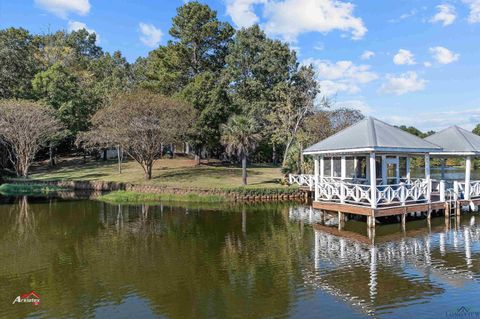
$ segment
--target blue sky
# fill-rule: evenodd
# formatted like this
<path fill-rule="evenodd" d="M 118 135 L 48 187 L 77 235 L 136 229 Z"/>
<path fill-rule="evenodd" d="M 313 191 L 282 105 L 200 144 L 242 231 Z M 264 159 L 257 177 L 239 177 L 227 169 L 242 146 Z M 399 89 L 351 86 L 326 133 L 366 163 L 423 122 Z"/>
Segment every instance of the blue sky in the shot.
<path fill-rule="evenodd" d="M 315 66 L 323 93 L 332 98 L 338 106 L 350 106 L 394 124 L 414 125 L 424 130 L 432 129 L 436 130 L 454 124 L 470 129 L 480 121 L 480 0 L 405 1 L 401 0 L 392 1 L 288 0 L 201 0 L 216 10 L 220 19 L 228 21 L 237 28 L 257 23 L 272 37 L 289 42 L 296 51 L 301 63 L 311 63 Z M 78 0 L 30 0 L 12 1 L 0 0 L 0 27 L 23 27 L 34 33 L 44 33 L 61 29 L 69 30 L 84 27 L 99 34 L 99 44 L 108 51 L 120 50 L 131 62 L 140 56 L 146 56 L 149 51 L 169 40 L 168 30 L 177 7 L 183 4 L 184 0 L 138 0 L 134 1 Z"/>

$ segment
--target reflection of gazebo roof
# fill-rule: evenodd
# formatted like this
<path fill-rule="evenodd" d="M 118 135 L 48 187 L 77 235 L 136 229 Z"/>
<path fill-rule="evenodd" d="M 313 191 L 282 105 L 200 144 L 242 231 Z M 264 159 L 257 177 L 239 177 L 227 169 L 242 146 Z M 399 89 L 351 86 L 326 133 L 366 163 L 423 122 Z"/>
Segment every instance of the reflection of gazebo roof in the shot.
<path fill-rule="evenodd" d="M 333 153 L 363 153 L 372 151 L 390 153 L 425 153 L 442 150 L 440 147 L 402 130 L 377 119 L 373 117 L 368 117 L 363 120 L 305 149 L 304 154 L 310 154 Z"/>
<path fill-rule="evenodd" d="M 460 127 L 456 126 L 452 126 L 425 138 L 425 141 L 441 146 L 444 149 L 441 151 L 437 151 L 431 153 L 434 155 L 480 155 L 480 136 L 479 136 Z"/>

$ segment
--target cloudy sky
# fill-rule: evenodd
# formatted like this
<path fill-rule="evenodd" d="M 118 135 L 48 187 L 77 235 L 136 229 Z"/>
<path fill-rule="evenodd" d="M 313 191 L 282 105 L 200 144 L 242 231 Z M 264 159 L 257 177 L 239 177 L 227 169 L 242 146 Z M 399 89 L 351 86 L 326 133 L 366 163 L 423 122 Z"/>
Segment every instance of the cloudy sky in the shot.
<path fill-rule="evenodd" d="M 437 130 L 455 123 L 468 129 L 480 122 L 480 0 L 440 0 L 436 1 L 398 0 L 367 0 L 350 2 L 334 0 L 202 0 L 216 10 L 220 19 L 228 21 L 238 28 L 258 23 L 272 37 L 289 42 L 296 51 L 301 62 L 315 65 L 323 93 L 336 101 L 336 105 L 353 107 L 394 124 L 414 125 L 424 130 L 431 129 Z M 138 56 L 145 56 L 150 50 L 169 41 L 168 29 L 177 7 L 183 4 L 184 0 L 119 0 L 115 1 L 93 0 L 38 0 L 0 1 L 0 27 L 23 27 L 35 33 L 45 33 L 59 29 L 72 30 L 85 27 L 99 36 L 99 44 L 108 51 L 120 50 L 132 63 Z"/>

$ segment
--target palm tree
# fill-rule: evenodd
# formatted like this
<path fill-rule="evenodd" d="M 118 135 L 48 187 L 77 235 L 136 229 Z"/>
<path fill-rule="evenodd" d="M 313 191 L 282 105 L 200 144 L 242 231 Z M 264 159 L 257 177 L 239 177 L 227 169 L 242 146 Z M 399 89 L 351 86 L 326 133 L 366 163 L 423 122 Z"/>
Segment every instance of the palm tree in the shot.
<path fill-rule="evenodd" d="M 255 119 L 242 115 L 234 115 L 228 119 L 227 123 L 222 125 L 222 135 L 221 140 L 222 144 L 226 146 L 226 150 L 229 155 L 236 154 L 241 159 L 242 165 L 242 173 L 243 185 L 247 185 L 247 158 L 251 152 L 255 149 L 260 139 L 260 137 L 258 125 Z"/>

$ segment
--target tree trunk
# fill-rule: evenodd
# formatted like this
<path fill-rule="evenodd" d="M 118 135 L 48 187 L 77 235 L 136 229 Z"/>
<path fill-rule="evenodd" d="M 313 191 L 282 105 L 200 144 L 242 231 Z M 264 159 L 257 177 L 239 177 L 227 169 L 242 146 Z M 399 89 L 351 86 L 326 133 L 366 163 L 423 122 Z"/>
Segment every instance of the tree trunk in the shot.
<path fill-rule="evenodd" d="M 242 157 L 242 177 L 243 185 L 247 185 L 247 157 L 248 156 L 244 155 Z"/>
<path fill-rule="evenodd" d="M 272 145 L 272 161 L 273 165 L 277 165 L 278 163 L 277 154 L 276 145 L 274 142 Z"/>
<path fill-rule="evenodd" d="M 293 139 L 289 139 L 286 144 L 284 154 L 282 163 L 282 167 L 285 167 L 287 159 L 289 149 L 292 143 Z"/>
<path fill-rule="evenodd" d="M 107 160 L 107 155 L 108 149 L 104 149 L 103 151 L 103 155 L 102 160 L 105 161 Z"/>
<path fill-rule="evenodd" d="M 300 161 L 299 172 L 301 174 L 303 173 L 304 159 L 303 151 L 303 147 L 302 143 L 299 143 L 299 150 L 300 152 L 299 157 Z"/>
<path fill-rule="evenodd" d="M 148 163 L 150 164 L 146 164 L 145 169 L 145 179 L 147 180 L 151 180 L 152 176 L 152 169 L 153 163 Z"/>
<path fill-rule="evenodd" d="M 194 159 L 196 167 L 197 166 L 201 165 L 200 164 L 200 155 L 197 153 L 196 152 Z"/>
<path fill-rule="evenodd" d="M 118 167 L 118 171 L 120 175 L 122 172 L 122 160 L 123 156 L 121 147 L 119 146 L 117 146 L 117 151 Z"/>
<path fill-rule="evenodd" d="M 54 148 L 51 143 L 49 146 L 49 165 L 50 167 L 54 167 L 56 165 L 55 160 L 54 152 Z"/>

